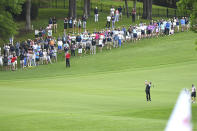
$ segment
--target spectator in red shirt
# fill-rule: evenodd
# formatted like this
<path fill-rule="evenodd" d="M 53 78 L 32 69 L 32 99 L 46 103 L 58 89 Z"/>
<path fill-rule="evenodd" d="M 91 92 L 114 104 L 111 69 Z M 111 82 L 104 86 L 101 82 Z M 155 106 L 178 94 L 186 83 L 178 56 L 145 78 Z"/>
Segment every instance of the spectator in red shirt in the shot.
<path fill-rule="evenodd" d="M 14 55 L 11 60 L 12 66 L 12 71 L 16 70 L 17 68 L 17 57 Z"/>
<path fill-rule="evenodd" d="M 65 55 L 66 61 L 66 67 L 70 67 L 70 56 L 71 56 L 69 52 L 68 51 Z"/>

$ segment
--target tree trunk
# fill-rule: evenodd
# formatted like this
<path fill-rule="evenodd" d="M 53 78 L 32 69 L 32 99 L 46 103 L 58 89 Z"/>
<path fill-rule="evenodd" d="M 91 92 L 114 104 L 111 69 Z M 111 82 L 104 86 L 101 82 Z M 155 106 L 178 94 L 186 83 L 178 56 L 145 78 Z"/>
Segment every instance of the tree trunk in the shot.
<path fill-rule="evenodd" d="M 148 6 L 150 6 L 149 2 L 151 1 L 149 0 L 147 0 L 146 9 L 147 14 L 146 19 L 149 19 L 150 15 L 150 7 Z"/>
<path fill-rule="evenodd" d="M 143 0 L 143 13 L 142 18 L 146 19 L 147 17 L 147 0 Z"/>
<path fill-rule="evenodd" d="M 141 16 L 145 19 L 152 19 L 152 0 L 143 0 L 143 16 Z"/>
<path fill-rule="evenodd" d="M 135 10 L 136 12 L 136 6 L 137 0 L 134 0 L 133 3 L 133 7 Z"/>
<path fill-rule="evenodd" d="M 85 15 L 87 19 L 88 17 L 88 9 L 87 4 L 88 6 L 88 0 L 84 0 L 84 17 Z"/>
<path fill-rule="evenodd" d="M 69 15 L 67 16 L 72 17 L 73 17 L 73 0 L 69 0 Z"/>
<path fill-rule="evenodd" d="M 76 18 L 77 15 L 76 10 L 76 0 L 69 0 L 69 15 L 68 13 L 69 17 Z"/>
<path fill-rule="evenodd" d="M 128 4 L 127 0 L 125 0 L 125 4 L 127 15 L 127 19 L 129 17 Z"/>
<path fill-rule="evenodd" d="M 88 11 L 87 10 L 88 13 L 89 18 L 91 14 L 91 4 L 90 0 L 87 0 L 87 9 Z"/>
<path fill-rule="evenodd" d="M 152 0 L 149 0 L 149 18 L 147 18 L 151 20 L 152 18 Z"/>
<path fill-rule="evenodd" d="M 31 29 L 31 0 L 27 0 L 26 3 L 26 31 L 30 31 Z"/>
<path fill-rule="evenodd" d="M 76 18 L 77 17 L 76 8 L 76 0 L 73 0 L 73 18 Z"/>

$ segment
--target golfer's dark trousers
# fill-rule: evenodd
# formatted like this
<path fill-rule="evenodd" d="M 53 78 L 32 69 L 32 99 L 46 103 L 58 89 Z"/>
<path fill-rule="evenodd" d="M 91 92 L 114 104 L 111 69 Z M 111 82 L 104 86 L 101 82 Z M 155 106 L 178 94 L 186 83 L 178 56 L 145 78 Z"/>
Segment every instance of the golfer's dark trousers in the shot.
<path fill-rule="evenodd" d="M 70 67 L 70 60 L 68 59 L 66 59 L 66 67 Z"/>
<path fill-rule="evenodd" d="M 146 95 L 147 101 L 151 101 L 150 90 L 146 90 Z"/>

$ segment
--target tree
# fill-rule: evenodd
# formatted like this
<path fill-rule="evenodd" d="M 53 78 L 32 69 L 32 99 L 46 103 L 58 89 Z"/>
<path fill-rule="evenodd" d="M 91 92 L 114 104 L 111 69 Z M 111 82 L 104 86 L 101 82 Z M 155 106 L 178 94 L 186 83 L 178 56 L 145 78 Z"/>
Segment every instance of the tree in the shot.
<path fill-rule="evenodd" d="M 69 17 L 71 17 L 75 18 L 76 16 L 76 0 L 69 0 Z"/>
<path fill-rule="evenodd" d="M 137 0 L 133 0 L 133 7 L 135 10 L 136 12 L 136 6 Z"/>
<path fill-rule="evenodd" d="M 146 19 L 147 17 L 147 0 L 143 0 L 143 13 L 142 18 Z"/>
<path fill-rule="evenodd" d="M 21 6 L 24 2 L 24 0 L 11 0 L 13 1 L 5 0 L 0 0 L 0 39 L 4 41 L 8 40 L 8 38 L 16 34 L 17 32 L 17 24 L 14 22 L 13 17 L 12 15 L 16 14 L 20 14 L 21 10 Z"/>
<path fill-rule="evenodd" d="M 183 13 L 185 13 L 185 11 L 188 11 L 189 15 L 190 13 L 191 21 L 191 29 L 196 32 L 197 32 L 197 1 L 195 0 L 180 0 L 177 4 L 179 10 Z"/>
<path fill-rule="evenodd" d="M 68 16 L 71 17 L 73 16 L 73 0 L 69 0 L 69 12 Z"/>
<path fill-rule="evenodd" d="M 90 8 L 91 4 L 90 0 L 87 0 L 87 4 L 88 16 L 90 16 L 91 12 L 91 6 Z"/>
<path fill-rule="evenodd" d="M 141 16 L 145 19 L 150 19 L 148 20 L 152 19 L 152 0 L 143 0 L 143 16 Z"/>
<path fill-rule="evenodd" d="M 148 15 L 147 19 L 151 20 L 152 18 L 152 0 L 149 0 L 149 1 L 148 5 L 149 3 L 148 8 Z"/>
<path fill-rule="evenodd" d="M 88 2 L 87 4 L 87 0 L 84 0 L 84 4 L 83 15 L 87 17 L 88 17 L 88 13 L 87 6 Z"/>
<path fill-rule="evenodd" d="M 77 17 L 76 6 L 76 0 L 73 0 L 73 17 L 76 18 Z"/>
<path fill-rule="evenodd" d="M 26 5 L 26 31 L 30 31 L 31 29 L 31 0 L 27 0 Z"/>
<path fill-rule="evenodd" d="M 84 11 L 83 9 L 84 13 L 84 17 L 85 15 L 87 19 L 89 17 L 91 12 L 90 11 L 90 0 L 84 0 Z"/>
<path fill-rule="evenodd" d="M 128 4 L 127 0 L 125 0 L 125 4 L 127 15 L 128 18 L 129 16 Z"/>

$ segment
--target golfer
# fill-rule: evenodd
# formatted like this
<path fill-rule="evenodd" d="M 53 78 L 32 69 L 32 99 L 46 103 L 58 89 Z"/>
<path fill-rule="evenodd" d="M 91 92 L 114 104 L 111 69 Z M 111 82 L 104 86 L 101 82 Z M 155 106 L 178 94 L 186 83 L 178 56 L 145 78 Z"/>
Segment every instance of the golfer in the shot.
<path fill-rule="evenodd" d="M 195 103 L 196 99 L 196 86 L 195 88 L 194 84 L 192 84 L 192 91 L 191 95 L 192 99 L 192 103 Z"/>
<path fill-rule="evenodd" d="M 146 93 L 146 97 L 147 101 L 151 101 L 150 91 L 151 85 L 153 83 L 149 82 L 149 84 L 147 80 L 145 82 L 146 87 L 145 91 Z"/>

